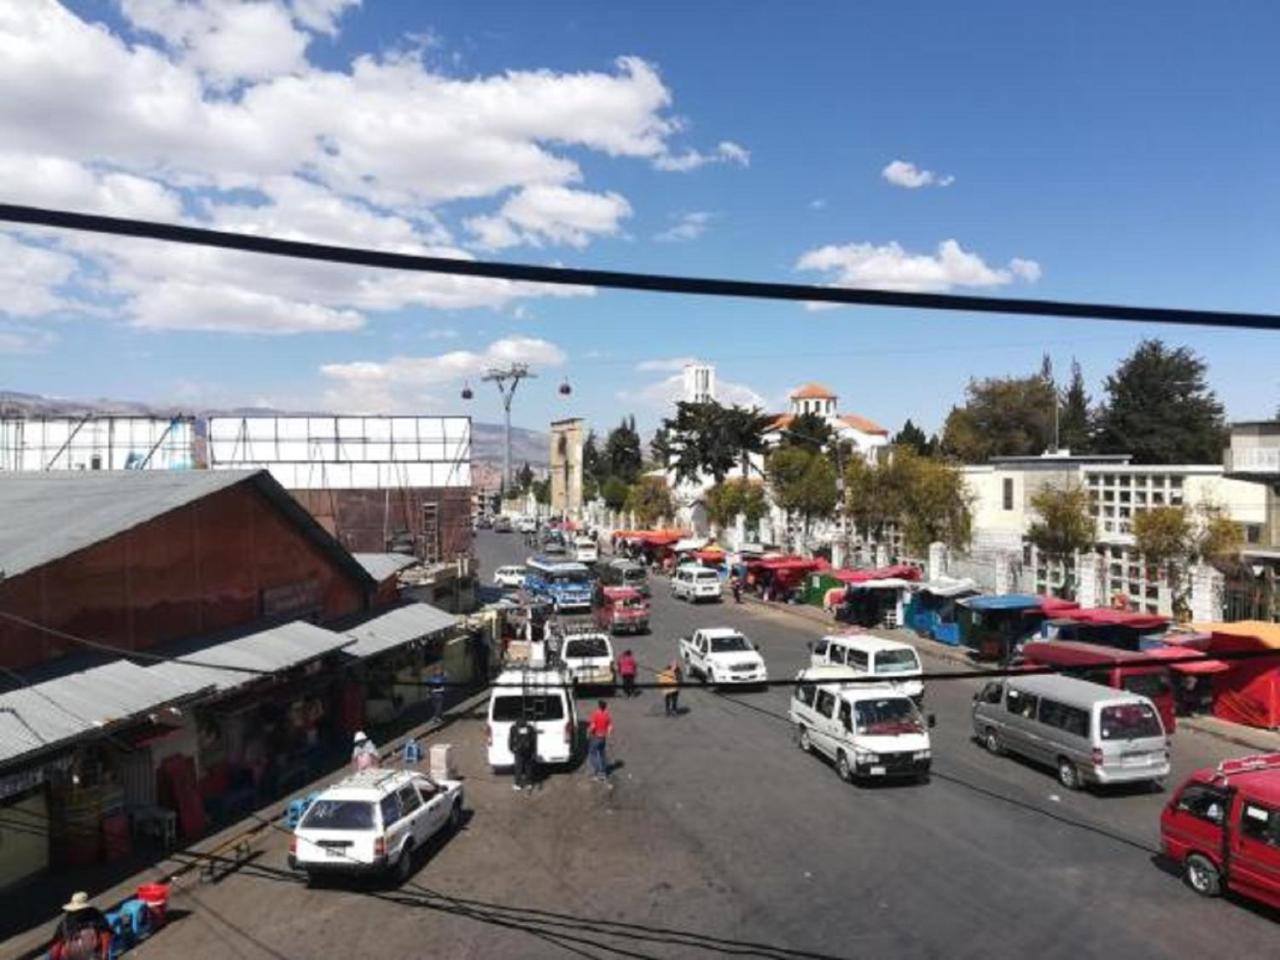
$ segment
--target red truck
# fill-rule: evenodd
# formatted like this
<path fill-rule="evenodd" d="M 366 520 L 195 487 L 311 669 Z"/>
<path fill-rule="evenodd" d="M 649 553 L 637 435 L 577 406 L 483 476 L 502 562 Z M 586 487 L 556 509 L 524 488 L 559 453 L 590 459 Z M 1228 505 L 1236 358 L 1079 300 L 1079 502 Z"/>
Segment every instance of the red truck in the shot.
<path fill-rule="evenodd" d="M 1161 814 L 1161 843 L 1164 854 L 1182 867 L 1188 884 L 1195 892 L 1212 898 L 1225 890 L 1280 909 L 1280 752 L 1226 761 L 1215 767 L 1194 772 L 1176 792 Z"/>
<path fill-rule="evenodd" d="M 596 626 L 611 633 L 647 633 L 649 629 L 650 605 L 646 598 L 635 588 L 623 586 L 606 586 L 599 589 L 596 596 L 593 614 Z"/>

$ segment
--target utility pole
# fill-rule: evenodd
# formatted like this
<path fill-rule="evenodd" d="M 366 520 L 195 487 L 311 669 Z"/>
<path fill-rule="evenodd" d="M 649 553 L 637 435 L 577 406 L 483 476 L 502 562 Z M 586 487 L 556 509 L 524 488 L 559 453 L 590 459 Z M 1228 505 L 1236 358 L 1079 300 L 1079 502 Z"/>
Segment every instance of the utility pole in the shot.
<path fill-rule="evenodd" d="M 480 380 L 495 382 L 502 398 L 504 410 L 504 449 L 502 490 L 504 496 L 509 494 L 511 487 L 511 405 L 520 381 L 527 378 L 536 378 L 536 374 L 530 371 L 527 364 L 515 362 L 504 368 L 491 368 L 482 376 Z"/>

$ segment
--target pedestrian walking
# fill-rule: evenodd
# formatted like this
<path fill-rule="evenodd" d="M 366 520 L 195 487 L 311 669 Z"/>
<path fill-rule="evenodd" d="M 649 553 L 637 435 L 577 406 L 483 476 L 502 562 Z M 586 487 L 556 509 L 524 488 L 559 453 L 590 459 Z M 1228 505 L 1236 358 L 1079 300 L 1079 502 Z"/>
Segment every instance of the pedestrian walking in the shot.
<path fill-rule="evenodd" d="M 630 649 L 626 649 L 618 659 L 618 672 L 622 681 L 624 695 L 629 698 L 636 695 L 635 684 L 638 668 L 638 664 Z"/>
<path fill-rule="evenodd" d="M 514 758 L 514 776 L 513 789 L 517 791 L 532 789 L 534 781 L 538 730 L 527 716 L 523 715 L 511 727 L 508 739 L 508 746 Z"/>
<path fill-rule="evenodd" d="M 680 685 L 683 679 L 683 672 L 678 660 L 673 660 L 668 667 L 657 675 L 658 682 L 664 687 L 664 714 L 669 717 L 678 716 L 679 712 L 678 700 Z"/>
<path fill-rule="evenodd" d="M 597 700 L 597 706 L 588 723 L 587 735 L 588 739 L 588 760 L 593 772 L 593 779 L 607 783 L 609 768 L 607 753 L 607 744 L 613 728 L 612 720 L 606 700 Z"/>
<path fill-rule="evenodd" d="M 354 769 L 359 771 L 379 766 L 379 758 L 377 748 L 363 731 L 357 731 L 353 739 L 352 762 Z"/>
<path fill-rule="evenodd" d="M 433 669 L 428 679 L 431 710 L 430 722 L 434 724 L 442 721 L 444 712 L 445 690 L 447 678 L 442 664 L 437 663 Z"/>
<path fill-rule="evenodd" d="M 742 600 L 741 596 L 742 592 L 742 585 L 740 577 L 734 576 L 731 580 L 731 588 L 734 601 L 737 604 L 741 604 Z"/>

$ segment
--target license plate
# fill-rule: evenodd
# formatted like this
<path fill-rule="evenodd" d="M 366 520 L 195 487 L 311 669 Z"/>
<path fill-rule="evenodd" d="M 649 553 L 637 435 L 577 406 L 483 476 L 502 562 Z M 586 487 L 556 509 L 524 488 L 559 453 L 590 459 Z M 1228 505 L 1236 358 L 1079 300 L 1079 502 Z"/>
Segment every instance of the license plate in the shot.
<path fill-rule="evenodd" d="M 340 848 L 326 847 L 326 856 L 336 858 L 345 856 L 345 850 Z"/>
<path fill-rule="evenodd" d="M 886 768 L 883 766 L 872 766 L 869 771 L 871 775 L 884 775 L 886 772 Z"/>

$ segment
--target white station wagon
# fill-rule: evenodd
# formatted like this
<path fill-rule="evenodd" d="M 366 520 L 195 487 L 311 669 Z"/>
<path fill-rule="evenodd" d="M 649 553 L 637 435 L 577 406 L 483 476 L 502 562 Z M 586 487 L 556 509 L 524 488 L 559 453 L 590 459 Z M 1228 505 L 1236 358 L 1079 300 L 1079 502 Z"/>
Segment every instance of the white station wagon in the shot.
<path fill-rule="evenodd" d="M 308 808 L 294 832 L 290 845 L 289 866 L 305 872 L 309 882 L 320 874 L 392 874 L 402 883 L 414 873 L 414 857 L 439 830 L 460 828 L 463 817 L 462 783 L 454 780 L 437 780 L 421 772 L 401 769 L 377 768 L 356 772 L 324 790 Z"/>

